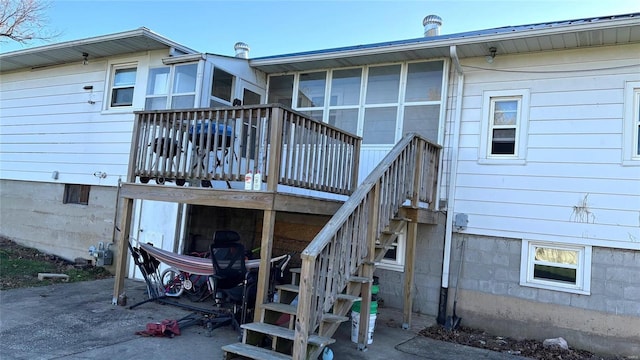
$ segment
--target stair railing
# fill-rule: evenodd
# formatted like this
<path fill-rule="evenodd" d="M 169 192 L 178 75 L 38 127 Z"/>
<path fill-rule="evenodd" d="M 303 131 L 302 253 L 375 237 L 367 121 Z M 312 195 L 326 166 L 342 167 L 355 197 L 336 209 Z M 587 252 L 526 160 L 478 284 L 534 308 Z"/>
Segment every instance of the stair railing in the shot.
<path fill-rule="evenodd" d="M 293 359 L 306 359 L 308 336 L 320 326 L 323 314 L 329 312 L 338 295 L 343 291 L 351 276 L 357 273 L 363 264 L 370 264 L 376 240 L 394 217 L 402 206 L 417 207 L 426 203 L 430 209 L 434 209 L 440 151 L 441 147 L 415 134 L 409 134 L 402 139 L 367 177 L 301 254 L 302 264 L 293 353 Z M 368 308 L 364 299 L 362 307 Z"/>

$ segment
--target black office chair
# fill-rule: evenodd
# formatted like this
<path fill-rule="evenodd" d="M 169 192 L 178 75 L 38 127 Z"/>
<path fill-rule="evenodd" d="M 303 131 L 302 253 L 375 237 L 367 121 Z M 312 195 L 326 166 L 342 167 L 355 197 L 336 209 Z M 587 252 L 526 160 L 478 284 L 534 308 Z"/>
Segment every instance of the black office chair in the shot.
<path fill-rule="evenodd" d="M 233 324 L 239 331 L 239 325 L 245 322 L 248 311 L 255 306 L 256 281 L 256 275 L 246 269 L 245 258 L 245 247 L 239 242 L 240 238 L 238 233 L 234 231 L 217 231 L 214 235 L 214 242 L 210 245 L 210 250 L 213 267 L 215 272 L 210 278 L 213 293 L 216 304 L 222 308 L 230 310 L 233 316 Z"/>

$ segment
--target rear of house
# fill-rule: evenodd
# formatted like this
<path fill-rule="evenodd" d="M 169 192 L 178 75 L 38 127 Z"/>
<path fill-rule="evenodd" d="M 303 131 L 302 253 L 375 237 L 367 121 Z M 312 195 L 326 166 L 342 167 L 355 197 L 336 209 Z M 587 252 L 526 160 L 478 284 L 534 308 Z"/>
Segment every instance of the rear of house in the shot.
<path fill-rule="evenodd" d="M 234 97 L 265 103 L 281 103 L 316 119 L 362 137 L 360 179 L 370 172 L 406 133 L 413 132 L 443 146 L 436 225 L 418 225 L 415 268 L 406 267 L 407 232 L 403 231 L 375 270 L 380 279 L 380 294 L 387 306 L 402 307 L 409 303 L 412 311 L 437 316 L 441 322 L 451 311 L 455 285 L 459 282 L 457 312 L 465 324 L 516 337 L 544 338 L 562 336 L 573 346 L 596 351 L 636 354 L 640 351 L 640 206 L 640 22 L 637 14 L 444 35 L 380 44 L 244 60 L 199 54 L 187 49 L 170 57 L 176 46 L 94 62 L 57 67 L 2 73 L 2 234 L 55 253 L 69 247 L 68 257 L 83 256 L 87 247 L 113 238 L 117 179 L 127 177 L 133 110 L 230 105 Z M 185 239 L 185 209 L 176 204 L 158 204 L 145 200 L 138 208 L 135 227 L 155 230 L 135 233 L 155 239 L 170 239 L 167 248 L 181 252 L 185 247 L 172 239 Z M 213 84 L 163 88 L 194 73 L 198 79 L 221 79 L 234 92 L 208 93 Z M 29 89 L 42 87 L 50 95 L 68 93 L 73 105 L 64 101 L 26 107 L 39 99 Z M 112 95 L 129 86 L 133 68 L 137 85 L 132 101 L 122 112 Z M 195 228 L 211 226 L 207 219 L 193 216 Z M 85 200 L 88 193 L 90 204 L 71 208 L 63 203 Z M 75 145 L 55 151 L 66 136 Z M 74 90 L 65 92 L 50 87 L 59 82 Z M 286 227 L 309 222 L 298 215 Z M 312 238 L 325 220 L 313 222 Z M 459 280 L 457 272 L 463 245 L 465 249 Z M 210 60 L 231 66 L 223 66 L 206 68 Z M 48 134 L 46 139 L 38 138 L 38 131 Z M 76 132 L 78 123 L 86 130 Z M 142 213 L 165 215 L 145 217 Z"/>

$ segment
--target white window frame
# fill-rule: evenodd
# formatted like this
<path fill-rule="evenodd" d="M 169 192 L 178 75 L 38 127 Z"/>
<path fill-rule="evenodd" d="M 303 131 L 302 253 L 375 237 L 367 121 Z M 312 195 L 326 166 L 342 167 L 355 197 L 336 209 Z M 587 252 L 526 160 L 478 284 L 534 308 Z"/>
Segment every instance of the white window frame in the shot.
<path fill-rule="evenodd" d="M 501 164 L 522 165 L 526 163 L 527 144 L 530 100 L 530 93 L 529 89 L 515 89 L 517 90 L 495 91 L 484 91 L 483 96 L 482 119 L 482 129 L 479 149 L 478 160 L 479 164 Z M 515 129 L 516 129 L 514 154 L 491 154 L 491 148 L 493 132 L 494 106 L 495 102 L 503 100 L 517 100 L 519 105 Z"/>
<path fill-rule="evenodd" d="M 383 258 L 383 259 L 376 263 L 376 267 L 381 269 L 397 271 L 404 272 L 406 245 L 406 240 L 407 226 L 405 225 L 397 236 L 396 240 L 392 243 L 392 247 L 396 247 L 396 258 L 394 259 Z"/>
<path fill-rule="evenodd" d="M 520 285 L 524 286 L 544 289 L 586 295 L 590 295 L 592 247 L 587 245 L 572 245 L 523 239 L 521 253 L 520 281 Z M 578 262 L 575 267 L 576 271 L 576 283 L 572 284 L 555 281 L 534 278 L 534 265 L 538 263 L 535 259 L 535 247 L 541 247 L 578 252 Z M 571 265 L 563 265 L 558 267 L 574 268 Z M 545 265 L 553 266 L 553 264 L 546 263 Z"/>
<path fill-rule="evenodd" d="M 624 105 L 625 109 L 624 115 L 623 142 L 623 155 L 622 164 L 625 166 L 640 166 L 640 156 L 638 146 L 638 141 L 640 122 L 640 81 L 627 81 L 625 85 Z"/>
<path fill-rule="evenodd" d="M 111 64 L 108 84 L 108 88 L 106 92 L 105 107 L 103 107 L 107 110 L 118 110 L 122 111 L 124 110 L 129 111 L 133 108 L 135 101 L 136 89 L 139 70 L 136 62 L 128 62 L 130 63 L 115 64 Z M 113 106 L 112 104 L 113 90 L 119 88 L 126 88 L 128 87 L 133 87 L 134 92 L 132 96 L 132 101 L 131 105 L 125 105 Z M 114 83 L 115 79 L 115 75 L 118 70 L 124 70 L 127 69 L 135 69 L 136 73 L 136 80 L 132 86 L 115 87 Z"/>

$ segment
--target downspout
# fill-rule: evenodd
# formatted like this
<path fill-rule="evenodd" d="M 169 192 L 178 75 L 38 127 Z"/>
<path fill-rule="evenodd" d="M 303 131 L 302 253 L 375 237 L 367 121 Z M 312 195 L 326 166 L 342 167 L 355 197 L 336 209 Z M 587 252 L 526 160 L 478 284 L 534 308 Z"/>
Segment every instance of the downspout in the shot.
<path fill-rule="evenodd" d="M 462 111 L 462 102 L 464 82 L 464 74 L 458 58 L 456 46 L 451 44 L 450 49 L 450 57 L 455 67 L 458 76 L 457 81 L 457 87 L 454 123 L 451 136 L 452 140 L 450 147 L 450 159 L 449 180 L 447 196 L 447 205 L 443 259 L 442 278 L 437 322 L 442 325 L 446 322 L 446 314 L 450 267 L 450 261 L 452 241 L 455 194 L 457 176 L 458 158 L 458 152 Z"/>

